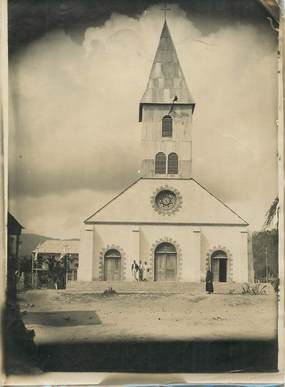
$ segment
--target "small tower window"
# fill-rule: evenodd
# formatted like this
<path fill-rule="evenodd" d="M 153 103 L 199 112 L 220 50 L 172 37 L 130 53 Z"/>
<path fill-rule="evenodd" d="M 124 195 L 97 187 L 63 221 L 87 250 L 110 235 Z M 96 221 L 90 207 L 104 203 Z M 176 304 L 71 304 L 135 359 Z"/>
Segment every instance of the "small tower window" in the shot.
<path fill-rule="evenodd" d="M 155 159 L 155 173 L 158 174 L 165 174 L 166 172 L 166 155 L 162 152 L 160 152 L 156 154 Z"/>
<path fill-rule="evenodd" d="M 167 115 L 162 118 L 162 137 L 172 137 L 173 126 L 172 117 L 168 115 Z"/>
<path fill-rule="evenodd" d="M 177 174 L 178 172 L 178 157 L 176 153 L 170 153 L 168 157 L 168 174 Z"/>

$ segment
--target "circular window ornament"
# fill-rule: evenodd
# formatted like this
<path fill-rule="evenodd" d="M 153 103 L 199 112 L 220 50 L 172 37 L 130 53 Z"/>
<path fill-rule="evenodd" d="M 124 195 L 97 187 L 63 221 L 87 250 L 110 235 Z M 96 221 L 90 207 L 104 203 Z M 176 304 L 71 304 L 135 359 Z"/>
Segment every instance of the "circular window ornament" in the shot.
<path fill-rule="evenodd" d="M 152 206 L 157 213 L 164 215 L 170 215 L 178 211 L 182 204 L 182 199 L 181 194 L 177 190 L 167 186 L 163 186 L 163 187 L 158 188 L 153 194 L 151 198 Z"/>
<path fill-rule="evenodd" d="M 175 207 L 177 200 L 177 198 L 174 192 L 169 190 L 162 190 L 156 195 L 155 202 L 156 204 L 159 208 L 169 210 Z"/>

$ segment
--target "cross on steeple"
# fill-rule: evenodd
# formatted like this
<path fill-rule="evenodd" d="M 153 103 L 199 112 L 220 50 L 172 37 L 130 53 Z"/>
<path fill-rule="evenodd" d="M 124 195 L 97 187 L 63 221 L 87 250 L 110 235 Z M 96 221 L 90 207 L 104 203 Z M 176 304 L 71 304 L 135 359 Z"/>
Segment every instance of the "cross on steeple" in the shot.
<path fill-rule="evenodd" d="M 167 8 L 167 3 L 165 3 L 164 6 L 165 7 L 160 9 L 163 11 L 164 11 L 164 19 L 166 22 L 166 13 L 167 11 L 171 11 L 171 9 L 169 8 Z"/>

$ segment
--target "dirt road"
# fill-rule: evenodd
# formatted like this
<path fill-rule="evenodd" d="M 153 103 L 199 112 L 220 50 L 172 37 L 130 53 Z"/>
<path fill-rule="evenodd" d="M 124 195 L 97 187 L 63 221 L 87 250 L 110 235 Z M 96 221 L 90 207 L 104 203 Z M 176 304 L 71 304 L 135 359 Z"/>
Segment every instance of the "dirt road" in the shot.
<path fill-rule="evenodd" d="M 67 342 L 83 342 L 90 341 L 95 342 L 132 340 L 136 341 L 151 340 L 193 340 L 200 339 L 204 340 L 237 339 L 251 339 L 270 340 L 276 336 L 276 321 L 277 311 L 275 294 L 257 296 L 233 294 L 192 295 L 188 294 L 120 294 L 112 296 L 105 296 L 93 293 L 76 293 L 67 291 L 43 290 L 33 290 L 20 295 L 20 302 L 22 314 L 27 327 L 34 329 L 36 334 L 35 339 L 36 344 L 41 344 Z M 48 315 L 42 314 L 48 312 L 65 312 L 62 322 L 56 326 L 49 325 Z M 35 319 L 35 313 L 41 313 L 41 319 Z M 90 321 L 93 317 L 85 311 L 94 312 L 94 320 Z M 72 312 L 76 312 L 76 319 L 72 325 L 73 316 Z"/>

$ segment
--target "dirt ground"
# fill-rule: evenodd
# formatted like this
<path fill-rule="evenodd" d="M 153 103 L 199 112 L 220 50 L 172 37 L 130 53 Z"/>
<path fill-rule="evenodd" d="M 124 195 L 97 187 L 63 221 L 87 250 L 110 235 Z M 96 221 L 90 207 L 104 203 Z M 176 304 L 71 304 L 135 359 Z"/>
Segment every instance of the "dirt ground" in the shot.
<path fill-rule="evenodd" d="M 269 340 L 276 337 L 276 329 L 277 307 L 275 294 L 259 295 L 223 294 L 201 294 L 197 295 L 185 294 L 118 294 L 111 296 L 106 296 L 96 293 L 79 293 L 71 292 L 67 289 L 63 291 L 49 290 L 33 290 L 20 294 L 19 298 L 22 315 L 27 328 L 35 330 L 35 344 L 61 343 L 117 341 L 132 340 L 137 341 L 150 340 L 193 340 L 248 339 Z M 67 312 L 62 315 L 58 314 L 58 319 L 63 319 L 55 326 L 49 323 L 49 316 L 46 312 Z M 39 313 L 38 321 L 35 313 Z M 75 314 L 77 319 L 72 320 Z"/>

